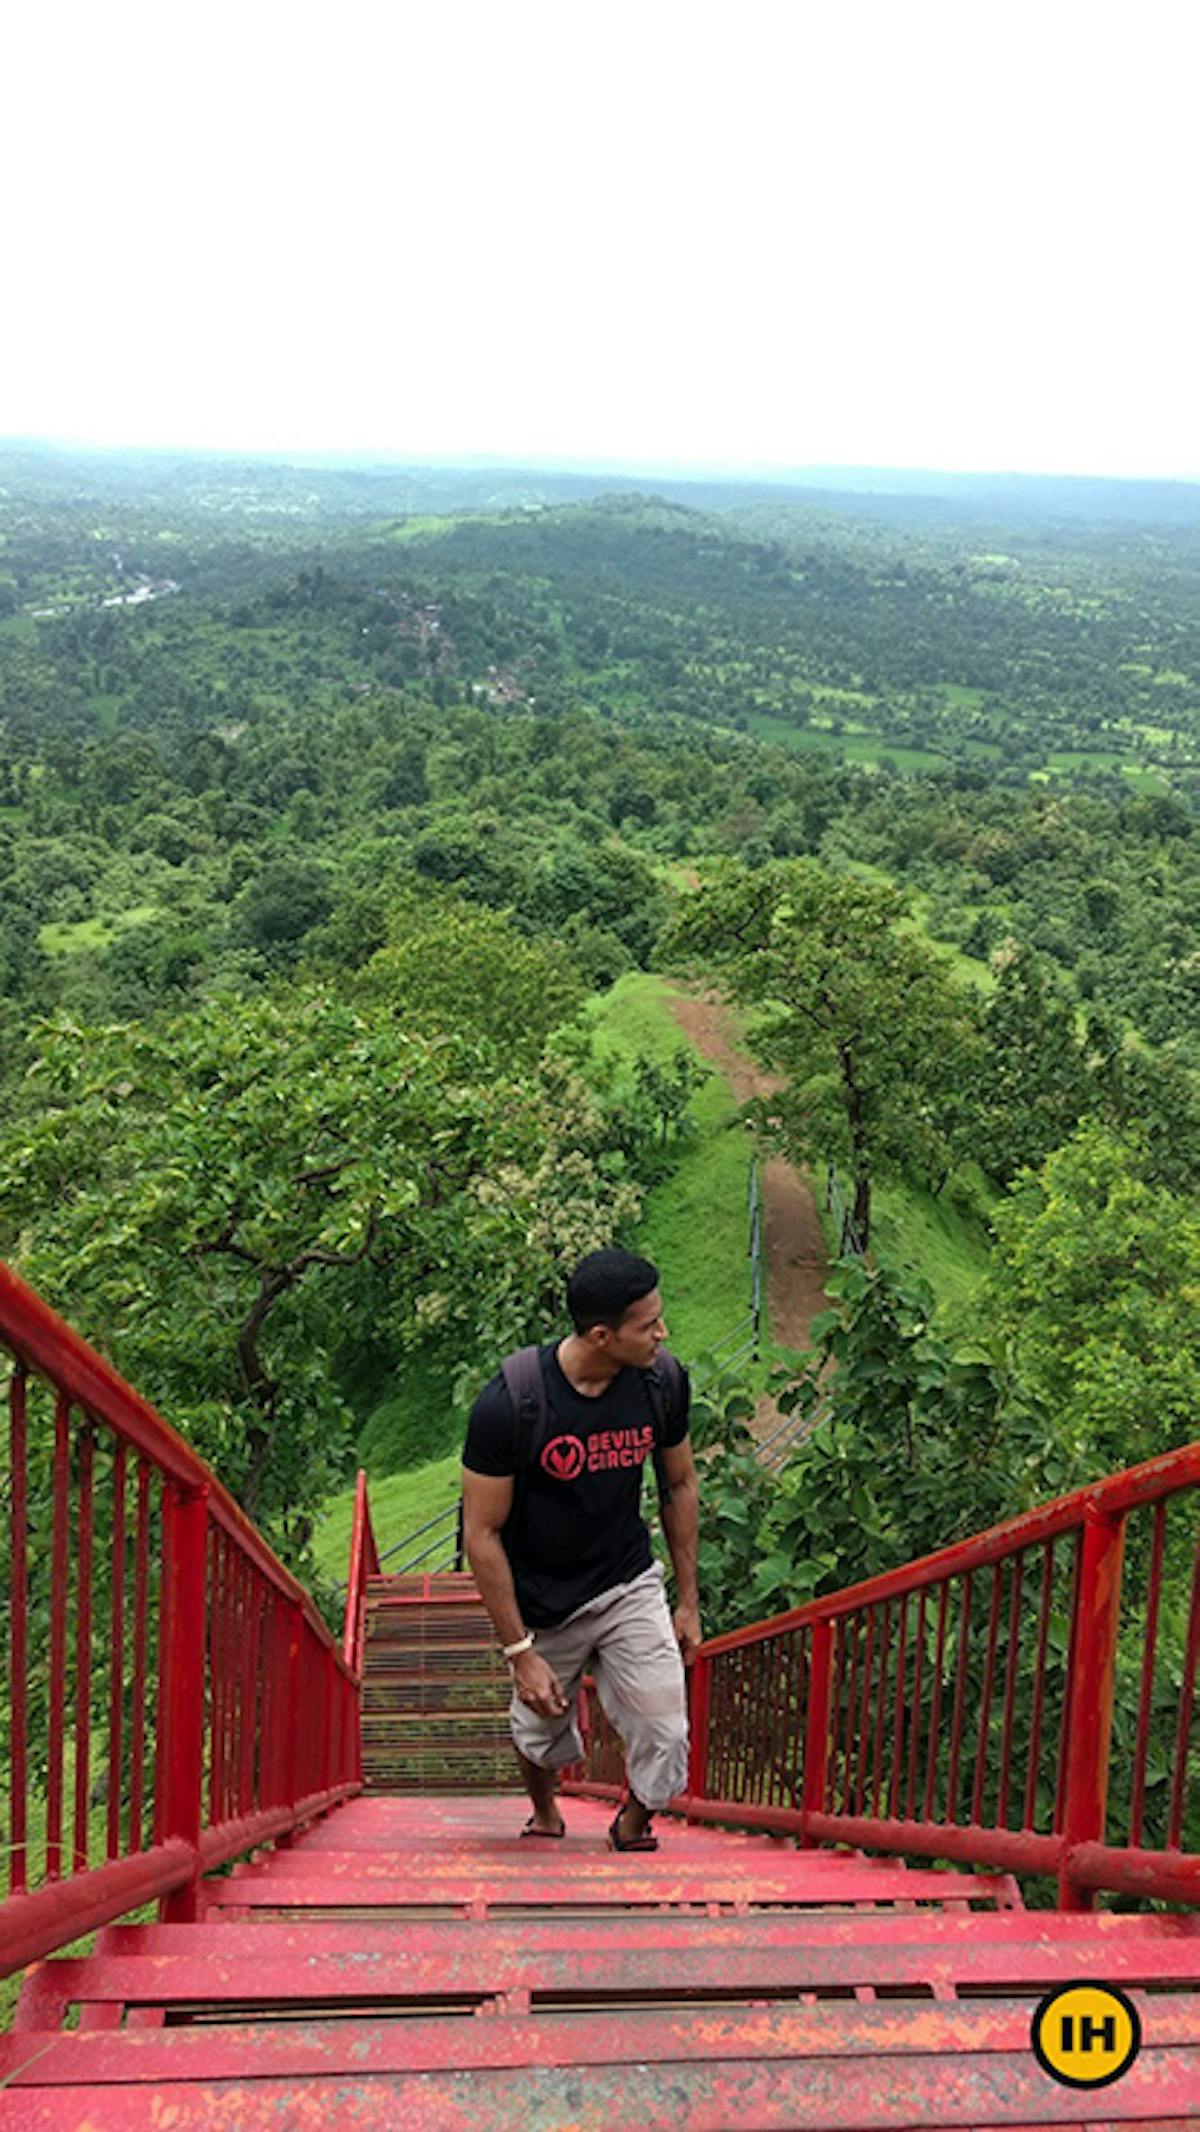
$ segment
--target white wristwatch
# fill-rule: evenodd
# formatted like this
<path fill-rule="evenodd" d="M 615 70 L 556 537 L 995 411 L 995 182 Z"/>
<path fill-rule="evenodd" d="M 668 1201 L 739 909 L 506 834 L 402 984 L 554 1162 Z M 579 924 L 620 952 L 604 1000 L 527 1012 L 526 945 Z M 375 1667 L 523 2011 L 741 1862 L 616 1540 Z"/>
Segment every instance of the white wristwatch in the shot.
<path fill-rule="evenodd" d="M 535 1638 L 533 1632 L 527 1632 L 523 1638 L 508 1646 L 502 1647 L 503 1655 L 506 1660 L 510 1662 L 533 1646 Z"/>

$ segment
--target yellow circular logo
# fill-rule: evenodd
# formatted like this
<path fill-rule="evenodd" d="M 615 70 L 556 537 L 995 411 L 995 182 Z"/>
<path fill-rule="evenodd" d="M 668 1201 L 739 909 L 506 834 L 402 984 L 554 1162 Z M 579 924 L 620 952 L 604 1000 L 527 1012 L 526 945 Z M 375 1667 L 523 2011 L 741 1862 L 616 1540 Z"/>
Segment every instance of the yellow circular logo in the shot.
<path fill-rule="evenodd" d="M 1031 2038 L 1034 2053 L 1043 2070 L 1058 2082 L 1071 2088 L 1091 2090 L 1110 2084 L 1126 2073 L 1137 2059 L 1142 2040 L 1140 2015 L 1130 1999 L 1120 1990 L 1095 1983 L 1075 1983 L 1057 1988 L 1041 2001 L 1033 2018 Z"/>

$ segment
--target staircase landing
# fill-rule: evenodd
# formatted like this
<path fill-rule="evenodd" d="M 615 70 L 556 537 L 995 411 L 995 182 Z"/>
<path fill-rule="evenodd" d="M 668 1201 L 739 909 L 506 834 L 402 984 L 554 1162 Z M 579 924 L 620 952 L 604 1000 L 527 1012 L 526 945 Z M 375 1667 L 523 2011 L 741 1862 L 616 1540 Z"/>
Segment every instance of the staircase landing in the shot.
<path fill-rule="evenodd" d="M 207 1882 L 203 1923 L 109 1927 L 88 1959 L 51 1958 L 28 1971 L 13 2035 L 0 2039 L 0 2125 L 8 2132 L 189 2132 L 195 2127 L 446 2128 L 637 2132 L 1061 2125 L 1200 2124 L 1200 1918 L 1028 1913 L 1009 1878 L 928 1869 L 659 1820 L 660 1852 L 619 1857 L 604 1848 L 612 1807 L 566 1797 L 564 1842 L 521 1841 L 522 1798 L 474 1796 L 356 1798 L 294 1840 Z M 1058 2087 L 1038 2068 L 1028 2044 L 1032 2008 L 1053 1984 L 1087 1978 L 1123 1985 L 1141 2008 L 1146 2045 L 1134 2070 L 1099 2097 Z"/>

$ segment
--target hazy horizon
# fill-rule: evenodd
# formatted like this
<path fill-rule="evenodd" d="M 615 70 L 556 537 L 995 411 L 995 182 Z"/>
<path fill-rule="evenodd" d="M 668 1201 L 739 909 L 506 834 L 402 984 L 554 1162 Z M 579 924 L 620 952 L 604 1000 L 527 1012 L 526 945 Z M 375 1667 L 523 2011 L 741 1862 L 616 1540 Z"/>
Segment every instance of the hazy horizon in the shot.
<path fill-rule="evenodd" d="M 889 483 L 945 481 L 950 484 L 1049 482 L 1188 487 L 1200 486 L 1200 475 L 1111 474 L 1006 466 L 952 468 L 932 465 L 873 464 L 846 462 L 803 465 L 725 462 L 638 460 L 631 458 L 542 457 L 499 452 L 437 454 L 366 448 L 351 450 L 248 446 L 222 447 L 176 442 L 113 442 L 78 436 L 0 434 L 0 449 L 132 460 L 143 458 L 254 461 L 270 466 L 333 472 L 401 471 L 408 469 L 466 473 L 484 471 L 589 477 L 611 476 L 623 480 L 660 479 L 678 483 L 820 487 L 825 481 L 835 486 L 866 486 L 876 479 Z"/>

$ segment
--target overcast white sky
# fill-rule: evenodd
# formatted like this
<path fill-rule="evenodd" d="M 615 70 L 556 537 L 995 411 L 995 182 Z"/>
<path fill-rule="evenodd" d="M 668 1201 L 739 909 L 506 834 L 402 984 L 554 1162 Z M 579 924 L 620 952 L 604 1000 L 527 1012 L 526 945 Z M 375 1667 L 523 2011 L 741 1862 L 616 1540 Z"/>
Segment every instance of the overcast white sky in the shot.
<path fill-rule="evenodd" d="M 73 1 L 8 16 L 0 164 L 3 212 L 0 433 L 127 443 L 721 466 L 855 464 L 1199 477 L 1196 119 L 1198 14 L 1182 0 L 1106 9 L 1102 0 L 791 0 L 704 7 L 699 0 L 429 0 L 329 5 Z"/>

